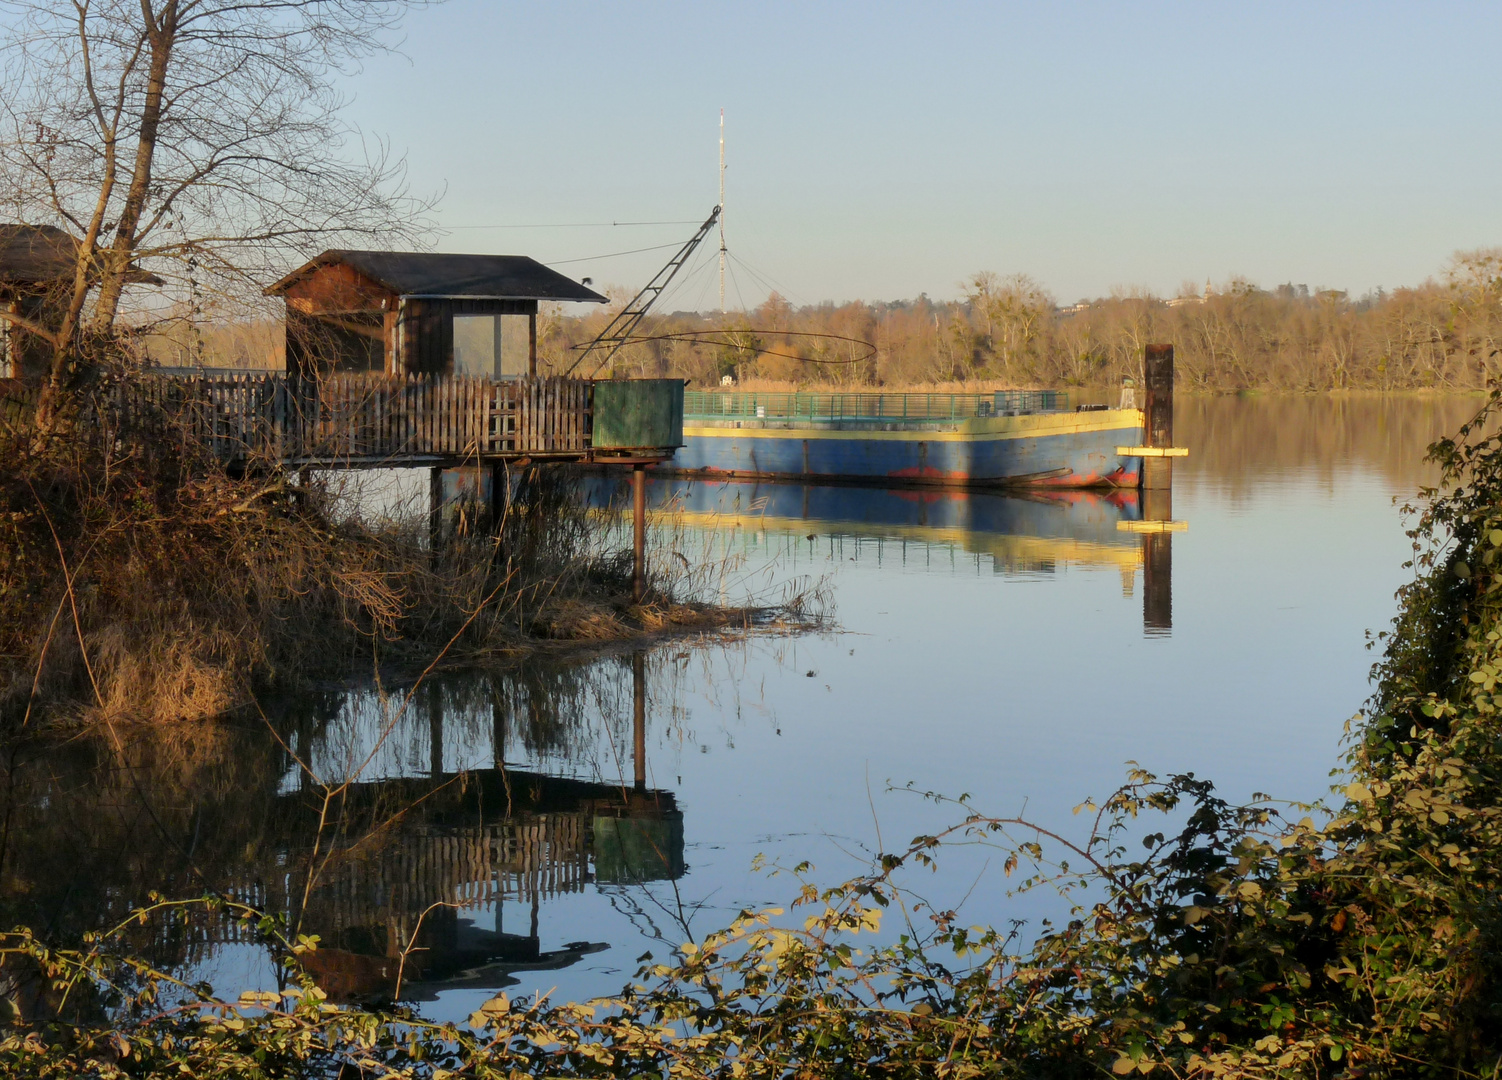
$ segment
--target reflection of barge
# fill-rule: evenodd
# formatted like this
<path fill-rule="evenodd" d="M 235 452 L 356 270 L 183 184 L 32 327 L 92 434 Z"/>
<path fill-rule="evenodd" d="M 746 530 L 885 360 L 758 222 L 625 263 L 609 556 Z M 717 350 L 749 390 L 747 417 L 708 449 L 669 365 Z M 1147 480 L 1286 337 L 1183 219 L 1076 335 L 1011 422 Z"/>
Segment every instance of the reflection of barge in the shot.
<path fill-rule="evenodd" d="M 1066 395 L 1050 391 L 1003 391 L 992 394 L 849 394 L 702 392 L 685 394 L 684 443 L 672 461 L 672 468 L 689 474 L 960 486 L 1136 487 L 1142 459 L 1117 453 L 1119 446 L 1142 444 L 1144 415 L 1136 408 L 1069 411 Z"/>
<path fill-rule="evenodd" d="M 991 557 L 998 572 L 1024 572 L 1066 566 L 1115 568 L 1128 578 L 1143 564 L 1139 538 L 1121 527 L 1141 521 L 1139 492 L 1119 489 L 1103 492 L 1059 490 L 1024 495 L 956 490 L 881 489 L 871 486 L 730 480 L 674 480 L 663 478 L 648 481 L 648 501 L 655 510 L 692 529 L 800 536 L 809 535 L 935 545 Z M 597 508 L 622 508 L 622 491 L 610 477 L 597 475 L 586 480 L 586 502 Z"/>

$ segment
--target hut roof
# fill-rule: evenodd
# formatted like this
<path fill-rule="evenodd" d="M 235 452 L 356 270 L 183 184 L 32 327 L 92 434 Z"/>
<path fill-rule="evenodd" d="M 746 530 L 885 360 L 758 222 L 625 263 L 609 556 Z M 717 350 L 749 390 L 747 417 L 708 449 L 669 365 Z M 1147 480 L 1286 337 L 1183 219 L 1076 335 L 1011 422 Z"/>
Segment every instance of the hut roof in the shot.
<path fill-rule="evenodd" d="M 64 230 L 51 226 L 37 226 L 21 224 L 0 224 L 0 280 L 9 283 L 49 283 L 67 278 L 73 272 L 76 246 L 72 237 Z"/>
<path fill-rule="evenodd" d="M 70 279 L 74 274 L 77 242 L 71 234 L 55 226 L 8 223 L 0 223 L 0 283 L 13 285 L 24 284 L 50 285 Z M 127 270 L 126 280 L 135 283 L 161 284 L 161 278 L 133 266 Z"/>
<path fill-rule="evenodd" d="M 392 252 L 337 249 L 326 251 L 265 290 L 270 295 L 281 294 L 323 265 L 346 264 L 397 295 L 457 298 L 548 300 L 605 303 L 607 298 L 526 256 Z"/>

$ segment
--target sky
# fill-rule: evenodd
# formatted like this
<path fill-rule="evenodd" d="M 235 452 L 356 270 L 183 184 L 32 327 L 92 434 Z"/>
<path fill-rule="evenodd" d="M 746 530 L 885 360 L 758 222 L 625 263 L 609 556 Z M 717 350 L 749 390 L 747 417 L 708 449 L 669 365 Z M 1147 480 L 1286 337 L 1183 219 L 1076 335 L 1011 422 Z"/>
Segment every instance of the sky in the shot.
<path fill-rule="evenodd" d="M 436 249 L 531 255 L 573 276 L 632 289 L 644 284 L 717 202 L 718 111 L 725 111 L 727 306 L 756 306 L 773 287 L 795 303 L 958 296 L 974 272 L 1029 273 L 1064 303 L 1137 287 L 1164 295 L 1241 275 L 1266 288 L 1286 281 L 1362 293 L 1437 277 L 1454 251 L 1502 244 L 1502 93 L 1494 68 L 1502 46 L 1502 5 L 1494 3 L 933 3 L 526 3 L 457 0 L 409 15 L 400 53 L 375 58 L 347 81 L 351 120 L 407 155 L 413 189 L 438 194 Z M 717 237 L 710 238 L 663 305 L 668 310 L 718 307 Z"/>

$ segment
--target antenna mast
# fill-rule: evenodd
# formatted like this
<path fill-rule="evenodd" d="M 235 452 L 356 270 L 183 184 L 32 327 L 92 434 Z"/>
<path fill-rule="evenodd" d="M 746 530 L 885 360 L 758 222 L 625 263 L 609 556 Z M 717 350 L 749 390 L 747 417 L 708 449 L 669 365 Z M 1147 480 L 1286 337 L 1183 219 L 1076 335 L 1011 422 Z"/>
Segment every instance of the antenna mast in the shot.
<path fill-rule="evenodd" d="M 719 219 L 719 292 L 720 312 L 725 314 L 725 279 L 726 257 L 725 229 L 723 212 L 725 188 L 725 152 L 724 129 L 724 108 L 720 112 L 719 157 L 719 206 L 721 211 Z"/>

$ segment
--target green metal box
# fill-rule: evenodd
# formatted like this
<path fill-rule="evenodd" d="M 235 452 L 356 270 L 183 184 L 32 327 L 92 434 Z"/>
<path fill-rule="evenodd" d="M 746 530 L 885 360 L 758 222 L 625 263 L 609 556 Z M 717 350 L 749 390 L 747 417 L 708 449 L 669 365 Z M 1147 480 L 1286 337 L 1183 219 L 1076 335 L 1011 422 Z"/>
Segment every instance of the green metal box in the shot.
<path fill-rule="evenodd" d="M 597 448 L 674 448 L 683 446 L 684 383 L 681 379 L 596 380 L 592 385 L 593 394 L 592 447 Z"/>

